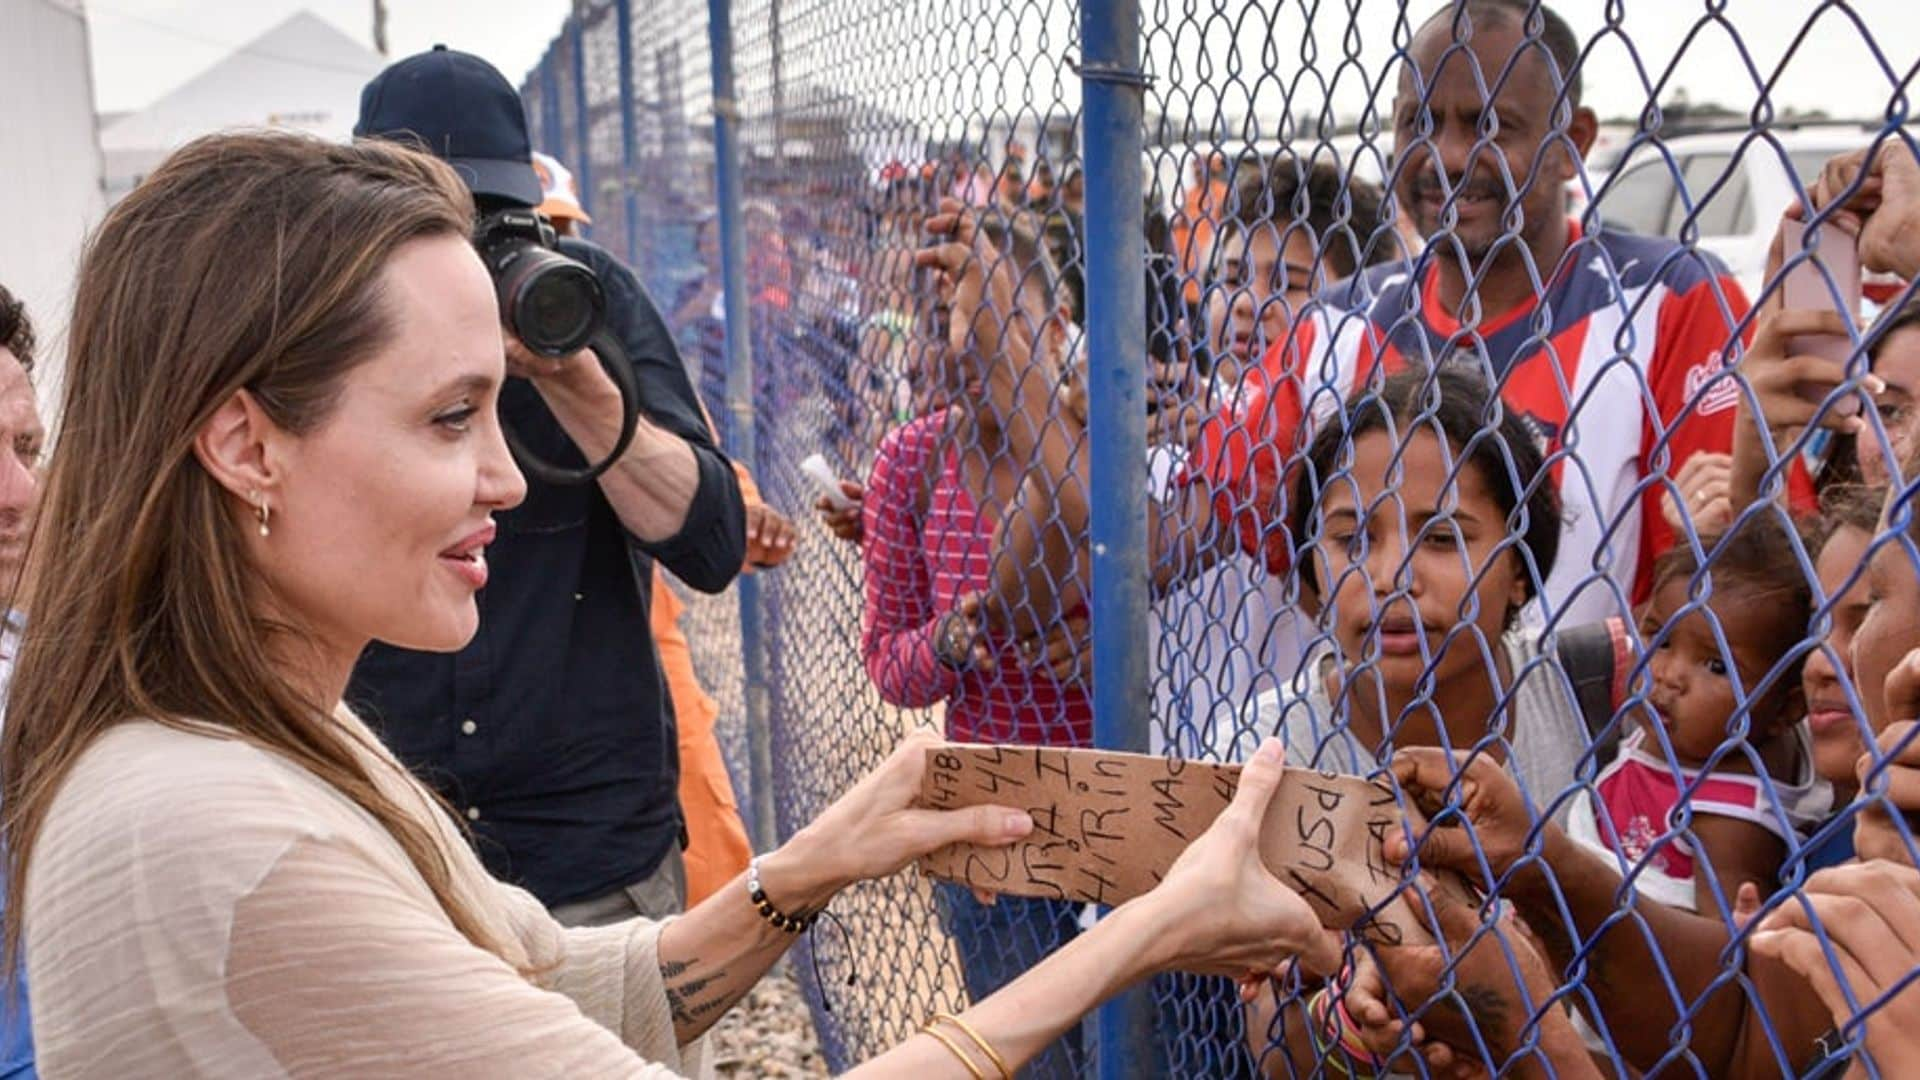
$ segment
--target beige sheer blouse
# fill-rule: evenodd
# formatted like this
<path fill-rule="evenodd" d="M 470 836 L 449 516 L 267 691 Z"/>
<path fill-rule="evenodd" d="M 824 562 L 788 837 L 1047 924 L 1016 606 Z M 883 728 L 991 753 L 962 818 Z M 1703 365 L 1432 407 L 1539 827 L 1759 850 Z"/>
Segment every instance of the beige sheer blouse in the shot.
<path fill-rule="evenodd" d="M 660 925 L 640 920 L 600 929 L 562 929 L 530 894 L 492 879 L 426 792 L 381 749 L 373 750 L 379 781 L 436 830 L 456 884 L 514 953 L 512 964 L 469 943 L 453 926 L 390 834 L 336 790 L 289 761 L 237 740 L 132 722 L 111 731 L 85 753 L 59 791 L 37 844 L 25 889 L 26 960 L 40 1074 L 44 1077 L 454 1077 L 667 1077 L 700 1071 L 698 1047 L 677 1047 L 655 952 Z M 362 723 L 341 710 L 339 722 L 378 748 Z M 516 972 L 516 965 L 546 972 L 537 985 Z"/>

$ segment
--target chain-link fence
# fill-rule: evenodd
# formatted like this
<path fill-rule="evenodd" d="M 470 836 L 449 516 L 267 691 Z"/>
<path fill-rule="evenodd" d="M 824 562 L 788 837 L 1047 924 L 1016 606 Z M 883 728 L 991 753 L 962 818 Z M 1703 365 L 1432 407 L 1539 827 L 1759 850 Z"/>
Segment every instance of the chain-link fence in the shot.
<path fill-rule="evenodd" d="M 1755 5 L 1458 0 L 1454 3 L 741 0 L 715 35 L 706 2 L 584 3 L 523 87 L 538 143 L 575 170 L 594 238 L 636 267 L 670 323 L 714 421 L 803 536 L 793 561 L 755 579 L 744 624 L 734 598 L 690 597 L 689 634 L 745 811 L 788 836 L 923 721 L 966 741 L 1125 748 L 1231 762 L 1278 733 L 1295 765 L 1392 778 L 1440 835 L 1414 863 L 1460 874 L 1488 903 L 1464 919 L 1437 912 L 1440 953 L 1350 946 L 1346 971 L 1261 985 L 1250 1005 L 1227 979 L 1172 976 L 1041 1054 L 1032 1075 L 1427 1073 L 1478 1060 L 1492 1073 L 1803 1074 L 1872 1043 L 1866 1072 L 1900 1075 L 1898 994 L 1920 966 L 1920 918 L 1861 931 L 1847 891 L 1920 897 L 1920 878 L 1850 862 L 1911 849 L 1897 798 L 1913 703 L 1882 698 L 1888 670 L 1920 636 L 1904 472 L 1920 385 L 1920 331 L 1892 242 L 1854 235 L 1896 201 L 1920 33 L 1893 0 Z M 911 872 L 840 899 L 846 935 L 813 935 L 822 977 L 808 989 L 830 1062 L 845 1068 L 910 1035 L 932 1013 L 994 991 L 1077 934 L 1093 914 L 1063 899 L 976 899 Z M 943 203 L 979 227 L 974 265 L 1010 284 L 985 310 L 916 258 Z M 811 457 L 865 488 L 858 541 L 836 539 L 812 511 Z M 1873 145 L 1896 165 L 1822 171 L 1832 159 Z M 732 65 L 716 95 L 715 40 Z"/>

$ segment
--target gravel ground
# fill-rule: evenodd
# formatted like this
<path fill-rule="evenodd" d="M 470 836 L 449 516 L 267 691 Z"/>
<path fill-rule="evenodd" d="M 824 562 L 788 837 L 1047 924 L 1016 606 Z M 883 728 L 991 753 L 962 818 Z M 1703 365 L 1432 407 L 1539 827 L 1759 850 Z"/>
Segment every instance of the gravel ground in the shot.
<path fill-rule="evenodd" d="M 769 974 L 710 1032 L 709 1047 L 717 1078 L 823 1078 L 829 1076 L 807 1008 L 789 969 L 784 966 Z"/>

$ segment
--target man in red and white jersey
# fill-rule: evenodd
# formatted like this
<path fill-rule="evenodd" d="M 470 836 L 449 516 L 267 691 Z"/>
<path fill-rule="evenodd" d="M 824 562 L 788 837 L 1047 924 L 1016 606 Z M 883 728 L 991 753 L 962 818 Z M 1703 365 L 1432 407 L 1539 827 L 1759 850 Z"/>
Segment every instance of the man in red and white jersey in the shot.
<path fill-rule="evenodd" d="M 1204 431 L 1190 482 L 1212 488 L 1214 512 L 1244 548 L 1261 551 L 1276 573 L 1311 539 L 1285 535 L 1286 467 L 1306 445 L 1314 419 L 1328 415 L 1357 390 L 1409 364 L 1472 363 L 1499 385 L 1506 405 L 1529 416 L 1548 443 L 1567 513 L 1558 562 L 1541 591 L 1548 610 L 1568 625 L 1626 613 L 1654 556 L 1676 540 L 1658 505 L 1687 457 L 1729 448 L 1739 386 L 1724 358 L 1749 304 L 1717 259 L 1666 239 L 1584 229 L 1567 212 L 1567 189 L 1595 135 L 1596 117 L 1580 104 L 1579 42 L 1561 18 L 1543 6 L 1530 29 L 1528 0 L 1469 0 L 1429 18 L 1411 43 L 1395 103 L 1395 193 L 1429 243 L 1420 259 L 1373 268 L 1320 296 L 1321 310 L 1296 320 L 1289 338 L 1270 349 L 1236 401 Z"/>

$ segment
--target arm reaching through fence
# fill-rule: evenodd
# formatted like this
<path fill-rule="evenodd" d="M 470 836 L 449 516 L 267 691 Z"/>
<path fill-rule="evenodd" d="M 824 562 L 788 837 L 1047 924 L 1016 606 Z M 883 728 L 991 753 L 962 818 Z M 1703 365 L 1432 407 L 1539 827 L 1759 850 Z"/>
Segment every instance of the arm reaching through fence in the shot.
<path fill-rule="evenodd" d="M 1390 1052 L 1411 1026 L 1417 1044 L 1438 1044 L 1452 1049 L 1452 1054 L 1426 1053 L 1429 1064 L 1452 1059 L 1476 1060 L 1483 1043 L 1499 1076 L 1597 1078 L 1601 1075 L 1556 995 L 1562 989 L 1546 965 L 1529 930 L 1511 915 L 1482 922 L 1481 914 L 1438 889 L 1419 892 L 1446 941 L 1442 943 L 1377 949 L 1376 984 L 1418 1012 L 1411 1020 L 1402 1020 L 1376 995 L 1348 994 L 1349 1012 L 1376 1032 L 1376 1052 Z"/>
<path fill-rule="evenodd" d="M 1486 887 L 1495 885 L 1540 938 L 1549 970 L 1580 981 L 1585 993 L 1574 997 L 1625 1062 L 1649 1069 L 1672 1053 L 1671 1033 L 1684 1011 L 1691 1038 L 1686 1052 L 1709 1075 L 1741 1075 L 1778 1068 L 1774 1039 L 1794 1064 L 1806 1063 L 1827 1020 L 1805 1006 L 1805 983 L 1782 965 L 1766 957 L 1750 956 L 1745 972 L 1751 995 L 1724 970 L 1723 958 L 1732 937 L 1725 922 L 1636 897 L 1613 867 L 1549 822 L 1535 832 L 1518 789 L 1502 768 L 1482 755 L 1463 762 L 1436 748 L 1399 751 L 1391 765 L 1397 780 L 1430 814 L 1446 805 L 1454 808 L 1420 838 L 1416 850 L 1421 865 L 1454 869 Z M 1412 855 L 1401 836 L 1388 838 L 1388 858 L 1403 862 Z M 1622 916 L 1622 897 L 1632 897 L 1630 911 Z"/>
<path fill-rule="evenodd" d="M 1268 740 L 1247 764 L 1230 807 L 1178 858 L 1159 887 L 1127 903 L 1009 986 L 951 1020 L 936 1020 L 920 1035 L 848 1074 L 855 1078 L 984 1076 L 996 1067 L 1004 1077 L 1107 998 L 1154 973 L 1177 970 L 1236 976 L 1267 973 L 1296 958 L 1312 971 L 1330 972 L 1339 961 L 1338 936 L 1322 928 L 1309 902 L 1274 878 L 1260 855 L 1261 822 L 1280 785 L 1285 757 L 1277 740 Z"/>
<path fill-rule="evenodd" d="M 861 650 L 867 673 L 886 702 L 907 708 L 925 708 L 948 698 L 959 681 L 958 668 L 942 662 L 937 643 L 944 622 L 935 591 L 934 573 L 925 555 L 925 490 L 931 483 L 926 474 L 938 446 L 930 424 L 914 424 L 895 430 L 882 444 L 875 458 L 868 495 L 861 503 L 865 581 L 865 616 L 862 623 Z"/>
<path fill-rule="evenodd" d="M 949 199 L 927 223 L 928 232 L 946 239 L 918 255 L 919 265 L 940 272 L 952 306 L 950 349 L 981 368 L 977 384 L 989 408 L 1000 418 L 1012 459 L 1027 463 L 1027 471 L 1014 497 L 1002 509 L 993 547 L 994 617 L 1007 623 L 1017 637 L 1030 638 L 1062 614 L 1083 606 L 1092 575 L 1087 539 L 1091 513 L 1090 459 L 1085 415 L 1047 374 L 1060 372 L 1067 340 L 1064 316 L 1051 309 L 1050 271 L 1043 253 L 1020 237 L 1018 227 L 997 227 L 991 215 L 972 212 Z M 1232 549 L 1230 533 L 1213 527 L 1211 499 L 1202 486 L 1183 487 L 1149 516 L 1149 543 L 1158 587 Z M 1158 421 L 1160 433 L 1181 434 L 1187 429 L 1184 414 L 1175 409 Z M 1180 383 L 1183 364 L 1158 365 L 1156 385 Z"/>

